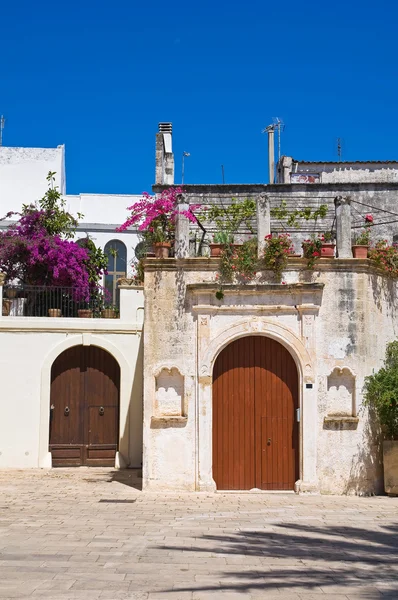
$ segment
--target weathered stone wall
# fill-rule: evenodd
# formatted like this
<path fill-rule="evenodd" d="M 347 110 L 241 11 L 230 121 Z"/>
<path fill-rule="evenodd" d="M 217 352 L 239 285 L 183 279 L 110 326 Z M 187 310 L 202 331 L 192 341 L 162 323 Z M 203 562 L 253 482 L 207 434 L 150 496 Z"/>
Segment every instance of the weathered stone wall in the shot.
<path fill-rule="evenodd" d="M 293 258 L 284 275 L 285 285 L 272 285 L 272 273 L 259 273 L 256 285 L 227 287 L 224 301 L 215 298 L 217 259 L 162 260 L 147 259 L 145 275 L 144 381 L 144 484 L 147 489 L 214 489 L 211 474 L 211 376 L 213 363 L 222 345 L 242 335 L 268 335 L 280 341 L 292 352 L 300 373 L 300 398 L 302 417 L 300 425 L 301 453 L 299 491 L 318 490 L 324 493 L 374 493 L 382 490 L 382 475 L 377 431 L 361 408 L 364 377 L 381 366 L 387 342 L 397 336 L 396 302 L 397 286 L 375 271 L 367 260 L 321 259 L 313 273 L 308 271 L 303 260 Z M 165 377 L 170 377 L 173 398 L 183 393 L 183 400 L 174 401 L 172 415 L 166 401 L 164 415 L 158 401 L 157 382 Z M 181 406 L 180 414 L 176 414 L 176 405 Z"/>
<path fill-rule="evenodd" d="M 315 223 L 302 221 L 299 228 L 289 227 L 274 218 L 271 219 L 271 232 L 286 231 L 291 234 L 296 250 L 300 251 L 302 241 L 314 233 L 329 231 L 333 226 L 335 213 L 334 200 L 337 196 L 350 197 L 352 214 L 352 236 L 354 241 L 356 235 L 364 225 L 364 214 L 373 213 L 375 225 L 372 229 L 372 239 L 387 239 L 391 244 L 398 233 L 398 183 L 390 182 L 378 183 L 367 183 L 293 184 L 259 185 L 184 185 L 186 199 L 191 203 L 206 206 L 216 203 L 229 204 L 233 198 L 239 201 L 246 198 L 258 199 L 261 193 L 269 196 L 271 208 L 280 206 L 282 201 L 286 201 L 287 210 L 308 206 L 315 209 L 324 203 L 329 206 L 326 218 Z M 206 221 L 205 213 L 199 209 L 197 212 L 207 231 L 206 238 L 211 241 L 216 226 Z M 244 226 L 236 241 L 242 241 L 252 235 Z M 203 232 L 194 226 L 196 239 L 200 240 Z M 154 186 L 154 192 L 160 192 L 163 186 Z M 256 223 L 254 218 L 252 225 L 256 233 Z"/>
<path fill-rule="evenodd" d="M 373 161 L 333 162 L 295 161 L 292 157 L 282 156 L 277 166 L 277 175 L 279 183 L 291 183 L 291 174 L 319 174 L 321 184 L 332 183 L 363 183 L 386 182 L 398 182 L 398 161 Z"/>

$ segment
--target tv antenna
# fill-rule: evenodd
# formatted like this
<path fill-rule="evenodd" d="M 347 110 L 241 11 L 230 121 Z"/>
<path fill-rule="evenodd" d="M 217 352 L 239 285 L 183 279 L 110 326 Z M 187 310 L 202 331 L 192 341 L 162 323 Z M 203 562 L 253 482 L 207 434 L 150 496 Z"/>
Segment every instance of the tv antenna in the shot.
<path fill-rule="evenodd" d="M 274 130 L 277 130 L 278 134 L 278 161 L 280 160 L 281 156 L 281 133 L 284 131 L 285 127 L 283 120 L 278 117 L 273 117 L 273 122 Z"/>
<path fill-rule="evenodd" d="M 0 146 L 2 146 L 3 132 L 3 131 L 5 124 L 5 119 L 3 115 L 1 115 L 0 120 Z"/>
<path fill-rule="evenodd" d="M 342 160 L 342 140 L 339 136 L 337 139 L 337 148 L 338 162 L 341 162 Z"/>

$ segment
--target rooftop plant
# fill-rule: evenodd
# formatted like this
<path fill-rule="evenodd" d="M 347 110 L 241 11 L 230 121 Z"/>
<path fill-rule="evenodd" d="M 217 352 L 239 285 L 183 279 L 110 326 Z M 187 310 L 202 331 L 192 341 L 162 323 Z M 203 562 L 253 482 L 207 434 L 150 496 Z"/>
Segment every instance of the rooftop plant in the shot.
<path fill-rule="evenodd" d="M 265 236 L 264 252 L 263 256 L 265 268 L 272 270 L 275 274 L 277 280 L 280 282 L 282 278 L 282 274 L 287 264 L 288 256 L 294 253 L 294 249 L 289 234 L 284 233 L 276 236 L 270 235 Z"/>
<path fill-rule="evenodd" d="M 370 241 L 371 227 L 373 224 L 373 216 L 370 214 L 366 214 L 364 218 L 365 222 L 364 228 L 363 229 L 358 235 L 356 238 L 355 243 L 357 245 L 363 245 L 368 246 L 370 245 Z"/>
<path fill-rule="evenodd" d="M 199 206 L 194 204 L 187 210 L 180 210 L 178 203 L 178 198 L 183 192 L 182 187 L 171 187 L 166 189 L 159 196 L 152 196 L 146 192 L 142 196 L 141 200 L 127 208 L 131 213 L 127 220 L 116 230 L 121 232 L 131 227 L 136 227 L 142 236 L 149 244 L 174 240 L 175 235 L 175 228 L 176 218 L 178 214 L 183 214 L 192 222 L 196 222 L 196 218 L 193 211 Z"/>
<path fill-rule="evenodd" d="M 8 281 L 18 280 L 24 284 L 69 287 L 74 288 L 76 298 L 87 300 L 91 291 L 97 284 L 106 267 L 106 260 L 101 250 L 97 249 L 92 241 L 88 240 L 81 245 L 69 239 L 74 235 L 77 220 L 65 210 L 65 203 L 58 189 L 54 184 L 54 173 L 50 172 L 47 179 L 49 185 L 46 194 L 37 204 L 25 205 L 20 213 L 7 213 L 7 218 L 15 214 L 20 218 L 0 234 L 0 270 L 4 272 Z"/>

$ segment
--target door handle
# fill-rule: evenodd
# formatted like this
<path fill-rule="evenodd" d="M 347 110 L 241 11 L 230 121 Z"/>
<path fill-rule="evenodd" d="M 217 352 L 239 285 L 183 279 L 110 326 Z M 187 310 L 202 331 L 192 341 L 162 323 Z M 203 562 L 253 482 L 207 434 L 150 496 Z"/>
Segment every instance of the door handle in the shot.
<path fill-rule="evenodd" d="M 267 444 L 268 446 L 271 445 L 271 438 L 268 438 Z"/>
<path fill-rule="evenodd" d="M 104 407 L 101 406 L 99 409 L 99 413 L 101 416 L 104 415 Z"/>
<path fill-rule="evenodd" d="M 54 404 L 51 404 L 50 409 L 52 412 L 55 408 Z"/>
<path fill-rule="evenodd" d="M 64 410 L 64 415 L 67 416 L 69 415 L 70 411 L 69 407 L 67 405 Z"/>

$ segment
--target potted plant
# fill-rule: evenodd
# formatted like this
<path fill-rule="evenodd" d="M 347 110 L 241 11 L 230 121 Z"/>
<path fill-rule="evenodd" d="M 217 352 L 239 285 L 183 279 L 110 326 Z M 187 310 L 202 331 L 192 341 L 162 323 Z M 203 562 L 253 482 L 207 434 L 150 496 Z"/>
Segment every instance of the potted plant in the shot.
<path fill-rule="evenodd" d="M 62 312 L 61 309 L 55 308 L 52 308 L 48 309 L 48 316 L 53 318 L 56 317 L 60 317 L 62 316 Z"/>
<path fill-rule="evenodd" d="M 132 212 L 125 222 L 116 231 L 124 231 L 132 226 L 137 227 L 145 242 L 146 247 L 152 249 L 156 258 L 168 258 L 175 236 L 175 226 L 177 215 L 182 214 L 192 222 L 196 222 L 196 218 L 193 212 L 199 205 L 192 205 L 186 210 L 180 210 L 179 203 L 183 190 L 181 187 L 171 187 L 164 190 L 159 196 L 151 197 L 148 193 L 144 193 L 143 198 L 128 208 Z"/>
<path fill-rule="evenodd" d="M 320 235 L 321 245 L 321 258 L 330 258 L 334 257 L 335 249 L 334 236 L 332 231 L 327 231 Z"/>
<path fill-rule="evenodd" d="M 280 282 L 282 278 L 282 273 L 286 267 L 289 255 L 293 255 L 294 249 L 289 234 L 283 233 L 276 236 L 270 234 L 265 237 L 265 241 L 263 258 L 265 267 L 273 271 L 278 282 Z"/>
<path fill-rule="evenodd" d="M 220 257 L 223 250 L 225 246 L 233 244 L 234 240 L 232 235 L 226 231 L 217 231 L 213 237 L 213 243 L 209 243 L 210 251 L 210 257 Z"/>
<path fill-rule="evenodd" d="M 387 344 L 384 366 L 379 371 L 365 378 L 364 391 L 364 398 L 363 405 L 374 412 L 379 421 L 384 439 L 383 448 L 384 487 L 387 494 L 398 495 L 398 340 Z"/>
<path fill-rule="evenodd" d="M 322 241 L 320 237 L 311 236 L 312 237 L 303 241 L 302 245 L 303 251 L 303 255 L 307 260 L 307 267 L 312 270 L 315 264 L 315 263 L 321 256 Z"/>
<path fill-rule="evenodd" d="M 234 260 L 234 270 L 238 279 L 242 282 L 246 282 L 251 280 L 256 275 L 259 264 L 258 257 L 258 244 L 256 238 L 250 238 L 241 244 L 235 247 Z"/>
<path fill-rule="evenodd" d="M 12 301 L 8 299 L 4 299 L 3 297 L 2 306 L 2 316 L 9 316 L 11 311 Z"/>
<path fill-rule="evenodd" d="M 150 233 L 148 237 L 151 243 L 155 258 L 168 258 L 170 253 L 171 245 L 171 240 L 167 238 L 168 234 L 160 227 L 154 227 Z"/>
<path fill-rule="evenodd" d="M 365 214 L 365 224 L 364 228 L 356 238 L 355 243 L 352 247 L 353 255 L 354 258 L 368 258 L 368 251 L 370 244 L 370 229 L 373 224 L 373 216 L 370 214 Z"/>
<path fill-rule="evenodd" d="M 81 318 L 93 318 L 93 313 L 92 309 L 78 309 L 78 317 Z"/>
<path fill-rule="evenodd" d="M 14 287 L 6 287 L 5 289 L 6 295 L 8 299 L 14 299 L 17 297 L 18 289 Z"/>
<path fill-rule="evenodd" d="M 104 309 L 101 312 L 102 319 L 103 318 L 112 319 L 117 318 L 118 314 L 118 309 L 114 306 L 110 305 L 106 305 Z"/>

